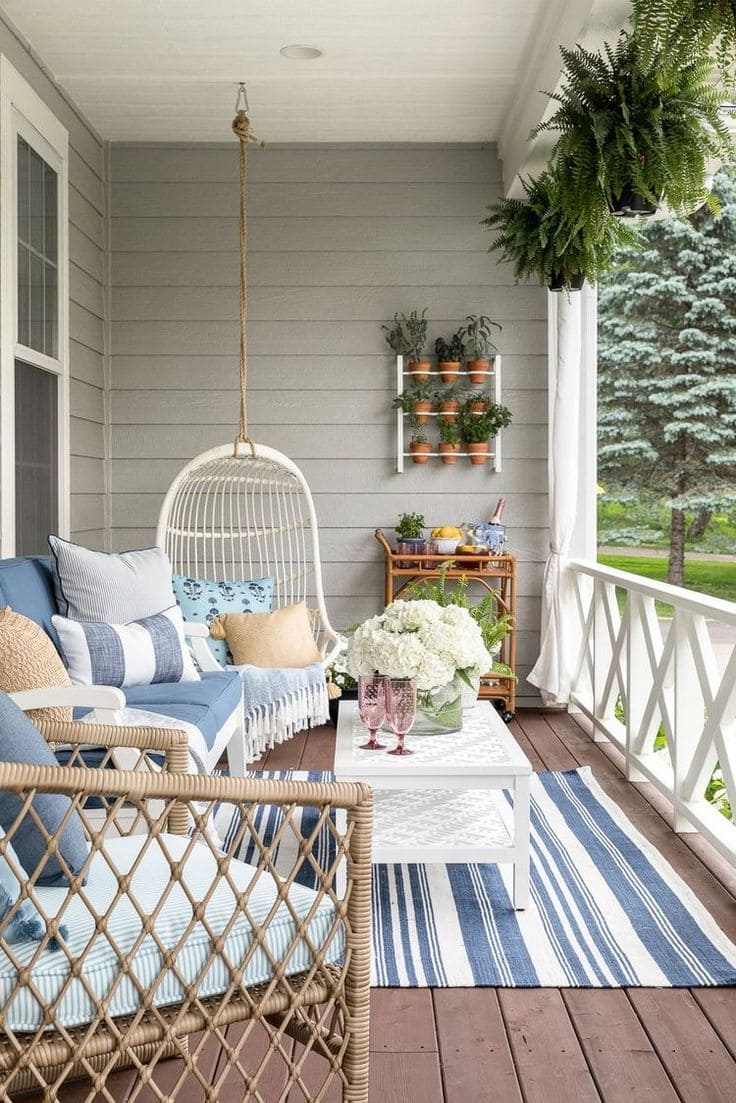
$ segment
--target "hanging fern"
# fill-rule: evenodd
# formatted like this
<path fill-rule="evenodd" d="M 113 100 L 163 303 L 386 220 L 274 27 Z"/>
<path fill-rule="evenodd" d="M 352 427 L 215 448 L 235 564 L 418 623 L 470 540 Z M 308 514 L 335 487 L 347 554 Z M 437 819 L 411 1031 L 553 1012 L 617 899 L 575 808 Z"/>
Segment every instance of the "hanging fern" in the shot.
<path fill-rule="evenodd" d="M 489 229 L 499 231 L 489 249 L 500 251 L 503 258 L 513 263 L 516 278 L 522 280 L 537 277 L 543 285 L 558 282 L 570 290 L 583 277 L 594 283 L 609 266 L 615 249 L 625 243 L 636 244 L 636 234 L 610 214 L 603 203 L 592 194 L 572 216 L 563 201 L 562 194 L 568 168 L 564 163 L 549 168 L 538 177 L 520 180 L 525 193 L 525 200 L 505 198 L 488 208 L 492 212 L 482 223 Z"/>
<path fill-rule="evenodd" d="M 728 129 L 719 111 L 720 94 L 710 79 L 712 68 L 708 56 L 698 51 L 677 66 L 661 66 L 655 61 L 648 61 L 636 35 L 622 33 L 615 47 L 605 44 L 600 54 L 579 46 L 574 49 L 560 48 L 565 66 L 563 89 L 547 95 L 559 105 L 553 115 L 532 132 L 553 131 L 559 134 L 554 154 L 565 166 L 560 198 L 570 218 L 590 200 L 591 189 L 599 191 L 612 208 L 631 192 L 655 206 L 664 200 L 675 212 L 690 212 L 707 201 L 706 172 L 708 160 L 723 157 L 729 142 Z"/>
<path fill-rule="evenodd" d="M 696 52 L 706 54 L 714 48 L 719 68 L 728 85 L 733 87 L 736 62 L 736 0 L 632 0 L 632 20 L 645 64 L 652 64 L 656 58 L 676 66 L 691 59 Z"/>

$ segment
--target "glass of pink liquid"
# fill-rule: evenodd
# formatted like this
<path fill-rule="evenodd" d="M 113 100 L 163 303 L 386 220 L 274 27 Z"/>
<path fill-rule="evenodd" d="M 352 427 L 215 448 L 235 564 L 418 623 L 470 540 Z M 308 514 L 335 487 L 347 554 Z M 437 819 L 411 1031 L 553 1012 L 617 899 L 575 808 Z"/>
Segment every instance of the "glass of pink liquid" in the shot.
<path fill-rule="evenodd" d="M 397 746 L 387 753 L 403 757 L 415 753 L 404 746 L 405 735 L 410 731 L 415 721 L 417 704 L 415 679 L 387 679 L 387 708 L 386 715 L 388 723 L 398 740 Z"/>
<path fill-rule="evenodd" d="M 376 733 L 386 717 L 386 679 L 383 675 L 373 674 L 360 674 L 358 680 L 358 706 L 361 719 L 370 734 L 369 740 L 360 746 L 360 749 L 371 750 L 383 750 L 385 745 L 376 740 Z"/>

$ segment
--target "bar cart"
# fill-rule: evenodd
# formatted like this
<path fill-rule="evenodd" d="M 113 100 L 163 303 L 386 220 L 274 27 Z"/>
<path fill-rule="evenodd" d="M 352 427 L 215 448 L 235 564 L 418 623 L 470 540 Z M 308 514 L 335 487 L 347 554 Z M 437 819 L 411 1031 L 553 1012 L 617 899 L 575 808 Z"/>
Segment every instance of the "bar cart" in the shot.
<path fill-rule="evenodd" d="M 476 582 L 494 595 L 495 604 L 499 615 L 507 613 L 516 618 L 516 559 L 513 555 L 475 554 L 444 554 L 395 552 L 381 529 L 376 529 L 375 537 L 384 552 L 385 568 L 385 605 L 400 598 L 412 584 L 427 579 L 440 577 L 442 565 L 450 561 L 454 564 L 444 572 L 447 579 L 458 579 L 464 576 L 471 582 Z M 482 676 L 479 698 L 494 701 L 506 722 L 514 718 L 516 690 L 515 664 L 516 656 L 515 627 L 504 639 L 498 659 L 512 671 L 511 675 L 492 672 Z"/>

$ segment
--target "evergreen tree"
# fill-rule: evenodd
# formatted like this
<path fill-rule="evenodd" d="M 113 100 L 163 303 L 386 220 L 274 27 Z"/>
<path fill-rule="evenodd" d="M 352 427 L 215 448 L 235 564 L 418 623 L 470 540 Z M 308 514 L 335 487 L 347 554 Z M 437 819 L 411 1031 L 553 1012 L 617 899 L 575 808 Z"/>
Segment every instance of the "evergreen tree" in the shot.
<path fill-rule="evenodd" d="M 717 216 L 704 207 L 687 219 L 668 219 L 646 223 L 640 231 L 641 249 L 625 248 L 599 287 L 599 467 L 601 478 L 611 480 L 621 497 L 653 492 L 665 498 L 672 512 L 668 579 L 672 584 L 683 585 L 686 514 L 694 514 L 693 524 L 702 531 L 712 511 L 736 503 L 736 167 L 729 165 L 716 174 L 713 190 L 721 206 Z"/>

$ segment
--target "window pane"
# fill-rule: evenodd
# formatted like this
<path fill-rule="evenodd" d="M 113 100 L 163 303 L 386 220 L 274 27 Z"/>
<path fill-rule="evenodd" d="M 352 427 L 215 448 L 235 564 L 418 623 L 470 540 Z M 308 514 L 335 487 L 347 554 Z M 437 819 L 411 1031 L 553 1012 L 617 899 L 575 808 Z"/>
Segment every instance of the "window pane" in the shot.
<path fill-rule="evenodd" d="M 58 380 L 56 376 L 21 361 L 15 361 L 15 433 L 16 555 L 40 554 L 47 552 L 47 535 L 58 530 Z"/>
<path fill-rule="evenodd" d="M 58 224 L 57 211 L 58 183 L 57 174 L 19 134 L 17 147 L 18 167 L 18 341 L 37 351 L 58 358 Z"/>

